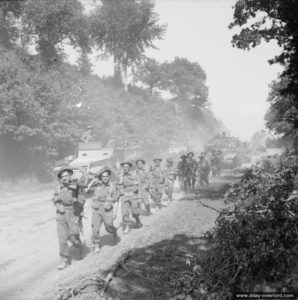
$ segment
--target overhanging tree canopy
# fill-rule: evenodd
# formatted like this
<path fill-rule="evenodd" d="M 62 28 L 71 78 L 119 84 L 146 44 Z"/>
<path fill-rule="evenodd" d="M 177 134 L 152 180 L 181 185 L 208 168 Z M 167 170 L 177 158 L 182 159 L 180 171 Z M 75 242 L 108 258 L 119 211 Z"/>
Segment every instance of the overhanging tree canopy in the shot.
<path fill-rule="evenodd" d="M 281 63 L 285 68 L 280 77 L 281 82 L 273 84 L 273 91 L 269 97 L 269 101 L 272 106 L 267 117 L 267 124 L 274 130 L 285 135 L 291 135 L 298 144 L 298 118 L 292 115 L 297 115 L 298 107 L 298 17 L 298 2 L 294 0 L 238 0 L 234 8 L 234 21 L 230 24 L 230 28 L 241 27 L 240 33 L 234 35 L 232 42 L 233 45 L 239 48 L 248 50 L 258 45 L 263 41 L 276 41 L 282 50 L 281 54 L 270 60 L 270 63 Z M 272 96 L 278 92 L 278 96 Z M 288 111 L 284 111 L 286 106 Z M 282 121 L 280 116 L 283 116 Z M 283 124 L 281 127 L 281 120 Z"/>

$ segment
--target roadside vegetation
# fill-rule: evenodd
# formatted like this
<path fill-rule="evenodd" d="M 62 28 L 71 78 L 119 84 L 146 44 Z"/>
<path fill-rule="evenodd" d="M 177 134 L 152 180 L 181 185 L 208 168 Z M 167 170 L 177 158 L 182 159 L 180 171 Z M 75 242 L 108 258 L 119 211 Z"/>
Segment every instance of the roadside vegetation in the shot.
<path fill-rule="evenodd" d="M 223 125 L 217 120 L 208 106 L 208 88 L 206 84 L 206 74 L 200 65 L 181 58 L 162 64 L 167 66 L 167 77 L 163 73 L 164 68 L 150 69 L 146 67 L 151 60 L 145 56 L 146 49 L 154 47 L 154 42 L 164 37 L 166 26 L 161 23 L 154 9 L 154 2 L 150 0 L 105 1 L 88 14 L 78 0 L 55 1 L 51 0 L 22 0 L 18 1 L 1 1 L 0 6 L 0 80 L 0 147 L 1 179 L 15 179 L 22 177 L 37 177 L 42 181 L 49 181 L 47 170 L 56 161 L 73 154 L 77 145 L 88 126 L 94 126 L 95 138 L 105 146 L 110 139 L 117 139 L 121 144 L 131 145 L 133 140 L 137 139 L 140 152 L 145 155 L 166 151 L 171 143 L 187 144 L 189 141 L 212 135 L 223 130 Z M 94 74 L 91 59 L 91 51 L 97 53 L 100 60 L 111 59 L 114 63 L 114 76 L 102 78 Z M 69 65 L 67 58 L 66 45 L 75 49 L 79 55 L 76 65 Z M 161 78 L 157 89 L 147 88 L 149 83 L 156 74 Z M 134 79 L 129 85 L 125 82 L 129 73 Z M 171 96 L 166 100 L 160 96 L 167 91 Z"/>

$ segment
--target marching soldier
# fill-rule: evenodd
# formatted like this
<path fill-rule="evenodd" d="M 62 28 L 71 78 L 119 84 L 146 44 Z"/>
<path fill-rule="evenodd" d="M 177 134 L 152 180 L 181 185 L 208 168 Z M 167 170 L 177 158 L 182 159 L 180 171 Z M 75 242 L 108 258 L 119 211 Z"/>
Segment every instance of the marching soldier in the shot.
<path fill-rule="evenodd" d="M 152 166 L 150 170 L 151 174 L 151 195 L 156 205 L 156 209 L 159 210 L 161 207 L 161 201 L 163 193 L 165 181 L 165 171 L 161 165 L 162 158 L 155 158 L 153 159 L 154 165 L 155 166 Z"/>
<path fill-rule="evenodd" d="M 166 160 L 165 175 L 166 173 L 165 182 L 165 186 L 164 191 L 168 198 L 168 203 L 172 202 L 172 198 L 174 182 L 176 178 L 176 174 L 173 167 L 174 163 L 173 159 L 169 158 L 167 158 Z"/>
<path fill-rule="evenodd" d="M 209 181 L 210 165 L 208 161 L 206 160 L 205 153 L 202 152 L 200 156 L 199 155 L 199 160 L 197 174 L 199 178 L 200 187 L 201 186 L 209 186 Z"/>
<path fill-rule="evenodd" d="M 220 175 L 221 175 L 222 167 L 222 162 L 223 158 L 222 155 L 222 151 L 218 150 L 217 152 L 216 150 L 216 157 L 218 158 L 217 163 L 217 174 Z"/>
<path fill-rule="evenodd" d="M 132 167 L 132 163 L 127 161 L 120 164 L 123 169 L 123 173 L 120 176 L 120 181 L 119 183 L 121 199 L 121 207 L 123 227 L 122 229 L 124 234 L 129 233 L 130 213 L 131 213 L 136 222 L 136 227 L 138 228 L 142 226 L 140 219 L 140 197 L 136 197 L 136 193 L 138 193 L 138 182 L 135 177 L 131 169 Z"/>
<path fill-rule="evenodd" d="M 189 159 L 189 167 L 190 169 L 189 174 L 190 172 L 189 177 L 190 177 L 188 181 L 189 182 L 189 186 L 193 191 L 195 186 L 196 180 L 196 175 L 198 164 L 194 158 L 194 154 L 193 152 L 189 152 L 187 155 L 187 156 Z"/>
<path fill-rule="evenodd" d="M 69 248 L 67 243 L 68 239 L 75 247 L 81 248 L 80 231 L 79 225 L 80 221 L 80 217 L 83 210 L 83 199 L 80 195 L 81 191 L 81 188 L 75 180 L 72 180 L 73 170 L 67 168 L 63 168 L 58 172 L 57 176 L 61 183 L 57 188 L 55 192 L 52 200 L 56 208 L 56 212 L 57 230 L 59 245 L 59 250 L 62 261 L 60 265 L 58 266 L 58 270 L 61 270 L 67 267 L 70 263 L 70 255 Z"/>
<path fill-rule="evenodd" d="M 94 190 L 94 195 L 92 198 L 93 202 L 92 209 L 92 218 L 91 222 L 92 226 L 92 240 L 94 247 L 95 252 L 100 252 L 99 244 L 100 246 L 100 229 L 103 222 L 107 232 L 113 235 L 114 241 L 118 242 L 119 238 L 117 234 L 117 230 L 114 226 L 113 221 L 116 217 L 118 206 L 118 194 L 114 185 L 110 181 L 111 170 L 106 167 L 99 171 L 97 176 L 101 183 L 96 186 Z"/>
<path fill-rule="evenodd" d="M 150 174 L 146 171 L 144 167 L 145 163 L 146 163 L 144 159 L 138 158 L 135 163 L 137 167 L 135 171 L 135 177 L 137 180 L 139 184 L 139 195 L 141 196 L 142 200 L 147 212 L 147 216 L 151 214 L 150 208 L 149 197 L 150 179 Z"/>
<path fill-rule="evenodd" d="M 179 161 L 178 166 L 178 173 L 180 185 L 180 189 L 185 193 L 187 192 L 187 181 L 189 177 L 190 171 L 189 165 L 187 161 L 187 157 L 186 155 L 182 155 L 181 157 L 181 161 Z"/>
<path fill-rule="evenodd" d="M 221 164 L 220 153 L 219 153 L 215 150 L 213 150 L 211 155 L 210 164 L 211 168 L 212 176 L 215 177 L 221 173 Z"/>

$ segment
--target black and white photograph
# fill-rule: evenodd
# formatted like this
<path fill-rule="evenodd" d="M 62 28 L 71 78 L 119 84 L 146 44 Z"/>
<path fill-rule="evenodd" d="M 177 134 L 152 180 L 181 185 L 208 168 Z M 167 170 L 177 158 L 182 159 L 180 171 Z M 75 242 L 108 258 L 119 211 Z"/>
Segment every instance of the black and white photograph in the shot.
<path fill-rule="evenodd" d="M 0 300 L 250 300 L 298 300 L 298 0 L 0 0 Z"/>

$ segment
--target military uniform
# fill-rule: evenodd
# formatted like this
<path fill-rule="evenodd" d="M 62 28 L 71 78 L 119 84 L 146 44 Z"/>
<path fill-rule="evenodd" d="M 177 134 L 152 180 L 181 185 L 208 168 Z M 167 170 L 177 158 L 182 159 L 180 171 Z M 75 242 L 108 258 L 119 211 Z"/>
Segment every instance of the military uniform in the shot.
<path fill-rule="evenodd" d="M 165 180 L 165 184 L 164 189 L 165 193 L 167 196 L 168 197 L 168 201 L 172 201 L 172 197 L 173 191 L 174 183 L 176 176 L 173 166 L 167 166 L 165 169 L 165 175 L 166 173 Z"/>
<path fill-rule="evenodd" d="M 205 185 L 209 186 L 209 181 L 210 165 L 208 161 L 204 159 L 205 160 L 201 159 L 198 164 L 197 176 L 198 174 L 200 186 L 204 186 Z"/>
<path fill-rule="evenodd" d="M 60 256 L 69 260 L 70 257 L 69 248 L 66 241 L 70 240 L 75 246 L 80 246 L 81 242 L 79 237 L 80 233 L 79 222 L 80 224 L 80 213 L 74 210 L 79 206 L 83 207 L 83 198 L 78 199 L 81 189 L 76 181 L 73 180 L 67 184 L 63 184 L 59 185 L 54 194 L 53 201 L 57 208 L 56 215 L 57 227 L 57 231 L 59 244 L 59 248 Z"/>
<path fill-rule="evenodd" d="M 144 167 L 143 169 L 136 169 L 134 173 L 135 180 L 136 179 L 138 182 L 138 188 L 139 194 L 141 198 L 143 203 L 145 206 L 147 211 L 150 211 L 149 196 L 148 189 L 149 191 L 150 183 L 150 177 L 149 172 L 146 171 Z"/>
<path fill-rule="evenodd" d="M 195 184 L 196 180 L 196 175 L 198 164 L 193 158 L 190 158 L 189 164 L 188 181 L 188 186 L 193 189 L 194 189 Z"/>
<path fill-rule="evenodd" d="M 190 178 L 191 171 L 189 163 L 185 160 L 183 160 L 183 156 L 182 155 L 182 159 L 178 164 L 178 171 L 180 186 L 181 190 L 186 193 L 187 191 L 188 182 L 188 178 Z"/>
<path fill-rule="evenodd" d="M 215 177 L 219 174 L 220 174 L 221 170 L 221 166 L 220 165 L 221 163 L 220 158 L 217 154 L 213 154 L 210 160 L 211 169 L 212 173 L 212 176 Z"/>
<path fill-rule="evenodd" d="M 151 194 L 153 198 L 153 200 L 158 207 L 161 207 L 161 201 L 164 188 L 166 175 L 165 172 L 164 168 L 162 166 L 156 167 L 158 166 L 152 166 L 150 172 L 151 170 Z"/>
<path fill-rule="evenodd" d="M 139 222 L 140 208 L 140 201 L 138 201 L 142 198 L 140 196 L 136 197 L 133 189 L 136 181 L 136 179 L 133 172 L 129 171 L 128 173 L 123 173 L 120 178 L 119 187 L 120 185 L 121 204 L 122 220 L 125 225 L 129 224 L 130 217 L 130 212 L 137 222 Z"/>
<path fill-rule="evenodd" d="M 116 236 L 116 229 L 113 224 L 114 213 L 113 212 L 113 207 L 114 203 L 118 201 L 118 194 L 115 187 L 112 183 L 108 182 L 107 184 L 103 183 L 94 189 L 94 193 L 92 209 L 92 239 L 93 243 L 98 245 L 100 242 L 100 229 L 103 222 L 105 227 L 107 232 Z"/>

